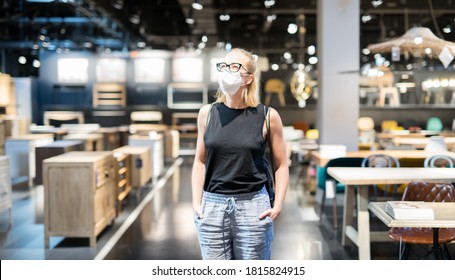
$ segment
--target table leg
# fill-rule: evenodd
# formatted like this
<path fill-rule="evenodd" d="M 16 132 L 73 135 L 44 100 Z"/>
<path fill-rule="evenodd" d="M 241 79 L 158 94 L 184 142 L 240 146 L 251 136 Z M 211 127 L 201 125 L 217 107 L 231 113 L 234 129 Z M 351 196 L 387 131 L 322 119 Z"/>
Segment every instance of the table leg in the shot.
<path fill-rule="evenodd" d="M 355 194 L 355 186 L 349 185 L 347 185 L 345 189 L 344 202 L 343 215 L 342 240 L 342 244 L 343 246 L 347 246 L 352 245 L 352 241 L 348 238 L 347 233 L 347 228 L 353 226 L 353 209 L 354 209 L 353 205 Z"/>
<path fill-rule="evenodd" d="M 358 238 L 357 242 L 359 253 L 359 259 L 364 260 L 368 260 L 371 258 L 370 253 L 370 226 L 369 222 L 368 199 L 368 186 L 363 186 L 358 188 L 357 201 L 357 205 L 358 213 L 357 211 L 358 231 Z"/>
<path fill-rule="evenodd" d="M 435 259 L 437 260 L 441 259 L 441 248 L 439 244 L 439 228 L 433 228 L 433 249 L 432 249 L 435 255 Z"/>

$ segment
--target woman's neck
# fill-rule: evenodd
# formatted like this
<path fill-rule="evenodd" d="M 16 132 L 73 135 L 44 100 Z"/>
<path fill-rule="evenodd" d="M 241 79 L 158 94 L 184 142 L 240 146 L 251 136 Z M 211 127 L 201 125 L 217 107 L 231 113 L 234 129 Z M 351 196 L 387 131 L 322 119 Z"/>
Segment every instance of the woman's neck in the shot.
<path fill-rule="evenodd" d="M 225 105 L 230 108 L 233 109 L 243 109 L 247 107 L 249 107 L 244 103 L 243 98 L 239 98 L 227 97 L 226 95 L 226 98 Z"/>

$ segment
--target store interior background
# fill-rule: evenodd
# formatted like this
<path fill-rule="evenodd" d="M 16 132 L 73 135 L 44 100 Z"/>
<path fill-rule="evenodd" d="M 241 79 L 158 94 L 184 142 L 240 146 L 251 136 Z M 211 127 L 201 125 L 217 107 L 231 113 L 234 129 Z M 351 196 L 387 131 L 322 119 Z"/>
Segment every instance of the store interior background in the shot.
<path fill-rule="evenodd" d="M 106 128 L 131 124 L 131 113 L 137 111 L 162 111 L 163 123 L 170 125 L 175 112 L 197 112 L 202 103 L 201 93 L 206 90 L 207 103 L 211 102 L 218 87 L 216 78 L 215 63 L 220 61 L 230 47 L 240 47 L 251 51 L 259 56 L 260 100 L 265 101 L 264 85 L 267 80 L 277 78 L 285 83 L 285 106 L 281 105 L 276 95 L 269 104 L 279 112 L 285 127 L 304 121 L 311 128 L 319 128 L 320 94 L 318 90 L 318 5 L 323 3 L 341 11 L 346 1 L 340 0 L 278 0 L 274 1 L 204 0 L 202 10 L 193 9 L 193 0 L 15 0 L 2 0 L 0 7 L 0 71 L 14 82 L 14 98 L 1 95 L 0 102 L 3 112 L 29 117 L 32 124 L 43 125 L 45 111 L 82 111 L 86 123 L 97 123 Z M 392 61 L 390 52 L 378 55 L 365 49 L 370 45 L 397 37 L 414 27 L 428 27 L 436 36 L 449 42 L 455 42 L 455 0 L 355 0 L 359 3 L 358 32 L 358 66 L 339 74 L 343 77 L 362 76 L 366 68 L 386 65 L 394 74 L 395 82 L 415 84 L 400 94 L 400 105 L 393 106 L 388 99 L 384 106 L 379 106 L 366 95 L 360 95 L 361 84 L 354 92 L 357 97 L 351 108 L 359 108 L 358 117 L 372 117 L 378 130 L 382 120 L 394 119 L 405 128 L 416 125 L 424 129 L 428 118 L 437 117 L 441 119 L 446 130 L 452 130 L 455 113 L 455 83 L 429 90 L 421 88 L 424 81 L 455 81 L 455 59 L 446 67 L 437 59 L 401 55 L 399 61 Z M 3 251 L 4 255 L 14 258 L 57 259 L 89 259 L 98 255 L 83 240 L 82 245 L 57 241 L 54 250 L 42 250 L 42 224 L 43 220 L 42 185 L 25 196 L 22 190 L 15 200 L 21 204 L 22 217 L 15 220 L 15 233 L 17 237 L 5 237 L 9 247 Z M 92 88 L 99 82 L 124 84 L 126 88 L 126 106 L 94 106 Z M 322 235 L 330 240 L 322 244 L 324 253 L 315 258 L 357 259 L 357 251 L 346 251 L 333 239 L 338 239 L 340 232 L 332 232 L 331 220 L 323 220 Z M 305 107 L 300 104 L 289 85 L 300 64 L 305 64 L 305 71 L 314 83 Z M 128 242 L 145 232 L 151 225 L 139 224 L 150 215 L 134 222 L 141 225 L 125 235 L 126 243 L 106 258 L 125 258 L 124 252 L 129 252 L 129 258 L 139 258 L 144 244 L 135 245 L 136 253 L 131 253 Z M 146 245 L 163 246 L 146 257 L 159 259 L 161 257 L 176 258 L 157 236 L 152 242 L 145 241 Z M 128 205 L 114 226 L 98 240 L 100 249 L 136 205 Z M 183 259 L 186 248 L 195 247 L 194 239 L 180 241 L 171 239 L 166 242 L 179 244 Z M 386 251 L 391 247 L 376 248 L 378 258 L 393 259 L 397 255 Z M 186 95 L 180 104 L 171 105 L 169 101 L 170 87 L 173 93 Z M 179 187 L 184 190 L 179 197 L 188 204 L 189 186 L 187 181 Z M 291 167 L 291 184 L 299 181 L 299 165 Z M 291 233 L 284 230 L 278 238 L 298 238 L 299 232 Z M 283 249 L 279 258 L 301 258 Z M 189 158 L 185 158 L 186 166 L 182 168 L 182 178 L 189 175 Z M 287 30 L 290 23 L 297 23 L 297 32 L 291 35 Z M 40 250 L 14 250 L 24 244 L 33 248 L 40 245 Z M 319 231 L 311 228 L 309 235 L 319 237 Z M 190 210 L 179 205 L 176 214 Z M 20 224 L 35 219 L 32 226 Z M 180 84 L 191 84 L 190 88 L 179 88 Z M 198 258 L 197 247 L 190 257 Z M 159 204 L 168 203 L 171 199 L 165 198 Z M 32 200 L 31 204 L 25 204 L 25 197 Z M 340 97 L 336 91 L 329 95 Z M 186 102 L 195 104 L 186 107 Z M 343 32 L 351 33 L 347 27 Z M 173 216 L 178 223 L 182 220 Z M 170 196 L 168 189 L 164 195 Z M 333 43 L 334 50 L 339 46 Z"/>

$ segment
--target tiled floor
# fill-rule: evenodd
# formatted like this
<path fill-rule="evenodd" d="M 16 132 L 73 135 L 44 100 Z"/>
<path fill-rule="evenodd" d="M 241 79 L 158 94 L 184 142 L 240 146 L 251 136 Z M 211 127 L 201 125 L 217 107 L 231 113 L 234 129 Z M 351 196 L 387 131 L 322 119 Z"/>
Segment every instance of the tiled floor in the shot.
<path fill-rule="evenodd" d="M 123 206 L 122 212 L 115 222 L 100 234 L 95 248 L 88 247 L 88 238 L 67 238 L 51 237 L 51 249 L 44 249 L 43 199 L 43 186 L 38 186 L 24 190 L 14 189 L 13 224 L 8 226 L 8 212 L 0 213 L 0 259 L 5 260 L 31 259 L 35 260 L 50 259 L 100 259 L 123 260 L 199 260 L 200 254 L 191 209 L 191 189 L 190 180 L 192 156 L 186 156 L 169 165 L 160 180 L 152 186 L 145 186 L 141 192 L 141 200 L 136 201 L 134 194 Z M 302 184 L 296 185 L 295 175 L 299 173 L 299 166 L 291 166 L 291 185 L 286 198 L 286 203 L 281 216 L 276 221 L 272 258 L 276 260 L 298 260 L 302 259 L 319 260 L 350 260 L 358 258 L 357 249 L 340 246 L 341 232 L 333 230 L 330 203 L 326 207 L 323 220 L 321 224 L 315 210 L 318 210 L 317 195 L 304 194 Z M 396 259 L 398 247 L 396 243 L 372 243 L 372 259 Z M 378 220 L 372 217 L 371 228 L 385 228 Z M 450 244 L 450 252 L 455 256 L 455 244 Z M 341 214 L 338 219 L 341 225 Z M 342 207 L 338 211 L 342 214 Z"/>

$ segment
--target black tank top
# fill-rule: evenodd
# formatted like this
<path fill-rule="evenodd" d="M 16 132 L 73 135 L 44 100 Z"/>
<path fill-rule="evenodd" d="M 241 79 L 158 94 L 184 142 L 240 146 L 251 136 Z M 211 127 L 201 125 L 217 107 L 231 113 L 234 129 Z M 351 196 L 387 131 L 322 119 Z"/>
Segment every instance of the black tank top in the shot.
<path fill-rule="evenodd" d="M 264 105 L 260 104 L 256 107 L 250 107 L 243 109 L 232 109 L 228 107 L 223 103 L 215 103 L 211 109 L 210 118 L 205 132 L 204 139 L 206 154 L 206 170 L 204 186 L 204 190 L 208 192 L 227 194 L 237 194 L 257 191 L 262 188 L 267 179 L 264 162 L 264 154 L 266 142 L 263 136 L 263 127 L 265 119 L 264 112 Z"/>

